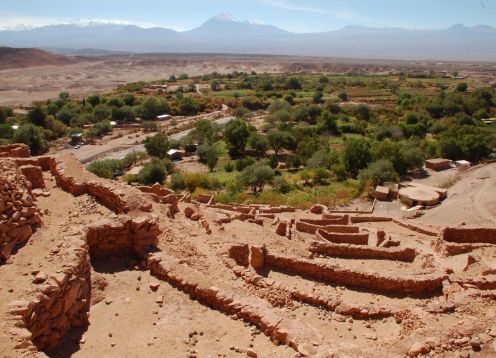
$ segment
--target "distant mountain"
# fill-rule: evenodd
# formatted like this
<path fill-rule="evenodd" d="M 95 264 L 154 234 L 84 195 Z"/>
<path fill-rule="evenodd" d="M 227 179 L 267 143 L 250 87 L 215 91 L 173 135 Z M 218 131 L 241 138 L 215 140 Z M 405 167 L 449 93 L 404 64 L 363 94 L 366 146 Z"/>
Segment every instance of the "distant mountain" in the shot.
<path fill-rule="evenodd" d="M 496 61 L 496 29 L 483 25 L 468 27 L 458 24 L 443 30 L 416 30 L 396 28 L 370 28 L 359 26 L 349 26 L 336 31 L 300 34 L 280 29 L 274 26 L 252 22 L 240 21 L 225 13 L 220 13 L 197 28 L 188 31 L 180 32 L 163 28 L 143 28 L 132 25 L 92 23 L 85 25 L 54 25 L 42 27 L 0 31 L 0 44 L 15 47 L 38 47 L 50 49 L 71 49 L 78 50 L 88 48 L 110 51 L 147 52 L 268 54 L 284 55 L 325 56 L 357 58 L 464 60 Z"/>
<path fill-rule="evenodd" d="M 63 65 L 75 62 L 66 56 L 54 54 L 49 52 L 33 48 L 20 48 L 0 47 L 0 70 L 29 67 L 33 66 L 54 65 Z"/>

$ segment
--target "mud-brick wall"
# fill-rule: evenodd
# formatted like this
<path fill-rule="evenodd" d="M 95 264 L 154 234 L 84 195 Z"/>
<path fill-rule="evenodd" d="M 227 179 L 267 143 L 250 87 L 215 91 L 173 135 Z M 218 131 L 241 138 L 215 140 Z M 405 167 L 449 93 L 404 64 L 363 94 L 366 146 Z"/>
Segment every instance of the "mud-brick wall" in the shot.
<path fill-rule="evenodd" d="M 445 241 L 459 243 L 481 243 L 496 244 L 496 228 L 445 228 L 442 233 L 442 237 Z"/>
<path fill-rule="evenodd" d="M 318 223 L 307 222 L 303 220 L 296 222 L 296 229 L 301 232 L 309 233 L 310 234 L 314 234 L 320 228 L 326 230 L 324 231 L 339 233 L 359 233 L 359 227 L 352 226 L 348 225 L 333 225 L 327 224 L 327 220 L 314 220 Z M 319 223 L 323 221 L 323 224 Z"/>
<path fill-rule="evenodd" d="M 12 251 L 16 246 L 25 242 L 30 238 L 34 230 L 41 225 L 41 217 L 34 198 L 31 192 L 31 185 L 13 161 L 6 159 L 0 159 L 0 261 L 7 260 L 10 256 Z"/>
<path fill-rule="evenodd" d="M 148 249 L 157 245 L 158 236 L 161 232 L 157 223 L 157 219 L 151 216 L 132 219 L 128 217 L 122 217 L 115 221 L 103 221 L 87 228 L 87 239 L 90 250 L 91 257 L 98 257 L 118 254 L 135 254 L 139 256 L 143 255 Z"/>
<path fill-rule="evenodd" d="M 88 323 L 88 311 L 90 306 L 91 288 L 90 278 L 91 272 L 87 245 L 83 234 L 80 232 L 67 238 L 57 257 L 58 261 L 62 263 L 60 271 L 48 277 L 46 281 L 38 286 L 31 299 L 12 302 L 9 306 L 11 314 L 18 320 L 17 327 L 26 329 L 31 334 L 25 336 L 25 341 L 19 344 L 19 348 L 27 348 L 33 345 L 39 350 L 48 350 L 56 346 L 64 335 L 73 327 L 78 327 Z"/>
<path fill-rule="evenodd" d="M 30 157 L 30 150 L 28 146 L 24 144 L 9 144 L 11 145 L 6 145 L 0 146 L 0 157 L 25 158 Z"/>
<path fill-rule="evenodd" d="M 412 248 L 382 248 L 345 244 L 338 244 L 319 242 L 314 242 L 309 246 L 309 251 L 313 253 L 337 257 L 358 258 L 370 259 L 389 260 L 408 262 L 413 262 L 416 256 L 416 251 Z"/>
<path fill-rule="evenodd" d="M 321 240 L 326 240 L 331 242 L 340 244 L 344 243 L 358 245 L 368 245 L 369 233 L 360 234 L 350 233 L 351 234 L 345 233 L 338 233 L 328 232 L 319 228 L 316 233 L 316 237 Z"/>
<path fill-rule="evenodd" d="M 444 277 L 442 274 L 428 274 L 420 276 L 413 276 L 407 275 L 393 276 L 365 271 L 359 271 L 342 267 L 337 265 L 327 265 L 304 259 L 299 259 L 291 257 L 268 254 L 265 257 L 265 264 L 270 268 L 276 268 L 288 272 L 327 282 L 349 286 L 362 288 L 390 294 L 421 295 L 440 294 Z"/>

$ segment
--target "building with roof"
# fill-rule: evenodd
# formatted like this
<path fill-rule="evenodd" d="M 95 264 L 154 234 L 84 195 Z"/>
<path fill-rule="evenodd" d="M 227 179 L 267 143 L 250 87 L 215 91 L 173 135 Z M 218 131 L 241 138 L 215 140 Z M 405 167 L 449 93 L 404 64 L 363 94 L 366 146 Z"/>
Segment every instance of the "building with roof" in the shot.
<path fill-rule="evenodd" d="M 446 170 L 451 168 L 451 160 L 442 158 L 432 158 L 434 159 L 430 159 L 426 160 L 425 164 L 426 168 L 433 170 L 438 171 Z"/>

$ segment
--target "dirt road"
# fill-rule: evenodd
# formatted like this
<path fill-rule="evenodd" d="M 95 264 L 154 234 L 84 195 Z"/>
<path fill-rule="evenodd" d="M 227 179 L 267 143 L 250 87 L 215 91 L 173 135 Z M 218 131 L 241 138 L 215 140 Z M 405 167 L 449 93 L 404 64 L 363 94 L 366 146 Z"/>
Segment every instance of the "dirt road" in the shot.
<path fill-rule="evenodd" d="M 418 219 L 419 222 L 444 226 L 456 226 L 464 223 L 468 226 L 479 226 L 494 227 L 496 223 L 496 163 L 492 163 L 487 165 L 481 165 L 461 174 L 459 181 L 448 190 L 448 197 L 440 206 L 430 210 L 425 211 L 425 215 Z"/>
<path fill-rule="evenodd" d="M 145 151 L 144 144 L 141 142 L 146 138 L 146 134 L 141 133 L 134 136 L 124 136 L 109 140 L 107 143 L 99 145 L 86 145 L 78 149 L 70 148 L 61 152 L 69 152 L 74 154 L 84 165 L 98 159 L 122 159 L 129 153 L 133 151 Z M 188 129 L 172 135 L 168 138 L 178 140 L 184 137 L 190 133 L 193 129 Z M 224 124 L 231 120 L 232 116 L 225 116 L 214 121 L 215 123 Z M 217 112 L 194 117 L 196 120 L 217 114 Z"/>

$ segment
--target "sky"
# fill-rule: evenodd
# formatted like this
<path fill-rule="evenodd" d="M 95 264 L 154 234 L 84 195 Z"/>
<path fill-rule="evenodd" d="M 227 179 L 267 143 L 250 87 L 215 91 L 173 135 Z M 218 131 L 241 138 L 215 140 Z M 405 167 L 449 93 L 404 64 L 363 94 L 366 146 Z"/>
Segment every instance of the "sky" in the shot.
<path fill-rule="evenodd" d="M 481 24 L 496 27 L 496 0 L 332 0 L 175 0 L 0 0 L 0 28 L 15 27 L 20 25 L 37 26 L 61 23 L 83 23 L 94 21 L 135 24 L 144 27 L 160 26 L 182 31 L 195 28 L 219 12 L 226 12 L 240 20 L 249 20 L 272 25 L 294 32 L 313 32 L 334 30 L 350 25 L 360 25 L 370 27 L 396 27 L 422 29 L 441 29 L 460 23 L 469 26 Z"/>

